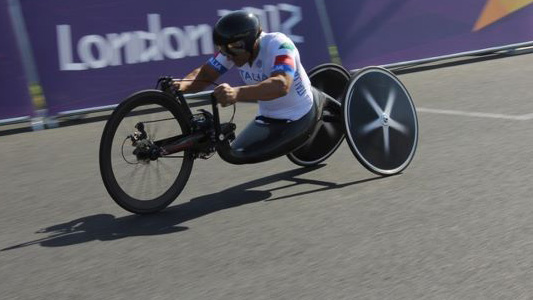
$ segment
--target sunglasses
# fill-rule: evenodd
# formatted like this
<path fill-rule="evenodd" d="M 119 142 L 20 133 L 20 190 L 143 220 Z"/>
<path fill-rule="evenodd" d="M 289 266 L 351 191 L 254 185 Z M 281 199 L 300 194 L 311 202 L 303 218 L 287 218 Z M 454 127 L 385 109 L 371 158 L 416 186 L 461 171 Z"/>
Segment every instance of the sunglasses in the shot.
<path fill-rule="evenodd" d="M 226 45 L 218 46 L 217 46 L 220 53 L 225 56 L 233 57 L 243 53 L 247 50 L 244 49 L 245 46 L 243 41 L 239 41 L 237 42 L 231 43 Z"/>

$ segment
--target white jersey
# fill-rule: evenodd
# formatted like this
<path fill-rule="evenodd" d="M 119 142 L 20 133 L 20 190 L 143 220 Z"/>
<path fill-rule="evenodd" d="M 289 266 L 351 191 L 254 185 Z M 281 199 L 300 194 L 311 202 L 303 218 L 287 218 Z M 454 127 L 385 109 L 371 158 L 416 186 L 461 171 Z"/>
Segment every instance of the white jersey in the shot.
<path fill-rule="evenodd" d="M 258 99 L 259 105 L 259 115 L 271 118 L 293 120 L 297 120 L 310 111 L 313 103 L 310 81 L 301 63 L 299 53 L 293 42 L 285 35 L 281 33 L 262 33 L 259 38 L 260 40 L 260 51 L 250 67 L 248 63 L 238 68 L 242 79 L 246 85 L 251 85 L 256 84 L 268 78 L 274 73 L 284 73 L 293 77 L 293 82 L 288 94 L 282 97 L 273 100 L 265 101 Z M 218 52 L 217 54 L 209 60 L 207 64 L 213 67 L 221 74 L 233 67 L 234 63 Z"/>

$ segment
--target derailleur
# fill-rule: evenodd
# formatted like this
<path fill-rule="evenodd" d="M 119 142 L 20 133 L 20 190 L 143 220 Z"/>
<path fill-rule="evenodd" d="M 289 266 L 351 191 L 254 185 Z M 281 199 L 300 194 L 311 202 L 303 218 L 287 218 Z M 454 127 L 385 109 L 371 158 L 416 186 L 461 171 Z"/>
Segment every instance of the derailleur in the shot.
<path fill-rule="evenodd" d="M 133 133 L 133 134 L 128 136 L 132 143 L 132 146 L 136 147 L 138 143 L 142 141 L 147 139 L 147 134 L 144 129 L 144 125 L 142 122 L 138 122 L 134 127 L 138 130 Z"/>
<path fill-rule="evenodd" d="M 128 136 L 132 144 L 135 148 L 133 152 L 139 162 L 147 164 L 151 161 L 157 160 L 161 155 L 161 149 L 151 141 L 148 138 L 148 136 L 144 129 L 144 125 L 141 121 L 135 125 L 136 130 L 133 134 Z"/>

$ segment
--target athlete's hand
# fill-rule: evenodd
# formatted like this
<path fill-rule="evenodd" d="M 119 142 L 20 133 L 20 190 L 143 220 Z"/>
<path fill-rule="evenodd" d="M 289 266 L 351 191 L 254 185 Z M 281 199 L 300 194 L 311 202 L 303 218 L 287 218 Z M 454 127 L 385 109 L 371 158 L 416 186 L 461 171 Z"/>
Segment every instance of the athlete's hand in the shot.
<path fill-rule="evenodd" d="M 214 95 L 223 108 L 224 107 L 228 106 L 237 102 L 237 98 L 238 88 L 231 87 L 228 83 L 223 83 L 215 88 L 214 91 Z"/>
<path fill-rule="evenodd" d="M 173 83 L 174 88 L 179 91 L 181 91 L 181 88 L 180 90 L 182 82 L 179 80 L 173 80 L 172 85 Z"/>

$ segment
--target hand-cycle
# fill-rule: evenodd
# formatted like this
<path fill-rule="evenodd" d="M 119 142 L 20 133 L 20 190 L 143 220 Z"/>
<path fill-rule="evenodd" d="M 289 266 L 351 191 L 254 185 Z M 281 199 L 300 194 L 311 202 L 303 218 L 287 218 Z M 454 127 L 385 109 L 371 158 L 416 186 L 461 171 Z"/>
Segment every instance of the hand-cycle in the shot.
<path fill-rule="evenodd" d="M 202 108 L 193 113 L 183 93 L 173 87 L 173 77 L 159 77 L 156 89 L 144 90 L 133 94 L 118 105 L 107 121 L 101 139 L 99 153 L 100 172 L 105 186 L 112 199 L 125 210 L 138 214 L 148 214 L 160 211 L 169 206 L 180 194 L 188 181 L 195 159 L 208 159 L 216 153 L 225 161 L 231 164 L 249 164 L 263 162 L 284 156 L 297 165 L 304 167 L 316 166 L 330 157 L 345 139 L 356 158 L 366 169 L 379 175 L 388 176 L 400 173 L 410 164 L 416 151 L 418 140 L 418 120 L 413 100 L 405 87 L 392 72 L 381 67 L 365 67 L 352 74 L 340 65 L 330 63 L 316 66 L 308 73 L 313 89 L 314 101 L 312 110 L 305 120 L 287 124 L 271 124 L 256 127 L 252 133 L 265 138 L 260 147 L 241 149 L 234 147 L 233 142 L 236 137 L 236 125 L 231 121 L 221 122 L 216 98 L 211 94 L 206 94 L 205 99 L 210 101 L 211 111 Z"/>

